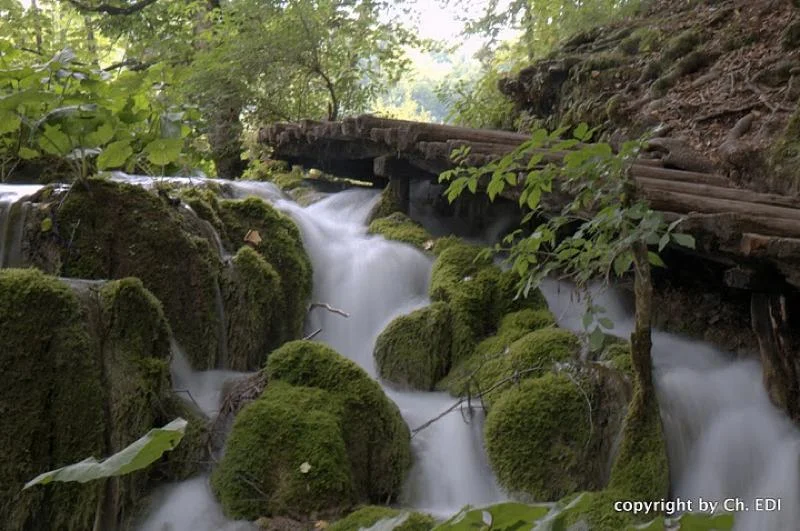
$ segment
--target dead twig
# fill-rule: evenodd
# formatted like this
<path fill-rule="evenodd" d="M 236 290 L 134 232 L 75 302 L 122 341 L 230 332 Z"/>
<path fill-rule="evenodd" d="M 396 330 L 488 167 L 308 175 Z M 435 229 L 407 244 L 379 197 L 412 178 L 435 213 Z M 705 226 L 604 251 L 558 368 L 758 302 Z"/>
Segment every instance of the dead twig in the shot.
<path fill-rule="evenodd" d="M 330 304 L 324 303 L 316 302 L 309 305 L 308 312 L 309 312 L 315 308 L 321 308 L 325 309 L 330 312 L 340 315 L 346 318 L 350 318 L 350 314 L 343 310 L 332 307 Z"/>
<path fill-rule="evenodd" d="M 199 404 L 195 399 L 189 389 L 175 389 L 174 392 L 177 393 L 185 393 L 190 399 L 198 409 L 199 411 L 204 413 L 203 410 Z"/>
<path fill-rule="evenodd" d="M 588 446 L 591 440 L 593 433 L 593 420 L 592 422 L 593 410 L 592 405 L 588 395 L 579 383 L 569 371 L 564 371 L 570 380 L 580 391 L 583 395 L 587 403 L 588 408 L 589 432 L 585 446 Z"/>
<path fill-rule="evenodd" d="M 518 383 L 522 376 L 542 370 L 543 365 L 540 364 L 523 370 L 517 370 L 511 375 L 497 382 L 491 386 L 485 391 L 476 396 L 481 399 L 485 396 L 504 385 L 513 382 Z M 413 437 L 418 433 L 427 428 L 456 409 L 469 399 L 466 397 L 461 397 L 451 406 L 435 417 L 427 421 L 411 431 Z"/>
<path fill-rule="evenodd" d="M 320 327 L 319 329 L 304 337 L 303 340 L 310 340 L 312 339 L 320 333 L 322 332 L 322 329 Z"/>

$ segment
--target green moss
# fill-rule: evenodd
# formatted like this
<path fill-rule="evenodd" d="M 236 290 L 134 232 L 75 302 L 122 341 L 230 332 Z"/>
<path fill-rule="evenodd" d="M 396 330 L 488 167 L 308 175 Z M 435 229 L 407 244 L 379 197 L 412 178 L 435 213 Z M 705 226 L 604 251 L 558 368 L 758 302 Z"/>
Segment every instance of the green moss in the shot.
<path fill-rule="evenodd" d="M 403 517 L 402 523 L 393 527 L 394 531 L 429 531 L 435 526 L 436 522 L 430 515 L 415 512 L 409 513 L 405 513 L 399 510 L 383 506 L 365 506 L 351 513 L 344 518 L 332 524 L 328 529 L 330 531 L 358 531 L 362 529 L 370 528 L 382 520 Z"/>
<path fill-rule="evenodd" d="M 453 246 L 459 245 L 463 245 L 463 240 L 456 236 L 451 235 L 446 237 L 438 238 L 434 243 L 432 250 L 434 255 L 438 257 L 445 250 Z"/>
<path fill-rule="evenodd" d="M 221 328 L 215 302 L 218 261 L 206 240 L 194 234 L 199 233 L 177 209 L 168 205 L 157 196 L 139 187 L 91 178 L 84 186 L 75 186 L 65 198 L 60 209 L 53 214 L 57 234 L 44 237 L 57 239 L 62 245 L 62 276 L 91 279 L 116 279 L 136 276 L 161 301 L 175 337 L 185 350 L 194 367 L 203 369 L 216 366 Z"/>
<path fill-rule="evenodd" d="M 447 303 L 439 302 L 399 317 L 390 323 L 377 339 L 374 353 L 379 375 L 383 379 L 396 384 L 422 390 L 431 390 L 438 381 L 449 371 L 451 342 L 450 313 Z"/>
<path fill-rule="evenodd" d="M 387 217 L 396 212 L 404 213 L 402 207 L 396 199 L 392 183 L 397 181 L 390 181 L 381 193 L 379 201 L 370 213 L 368 217 L 368 222 Z"/>
<path fill-rule="evenodd" d="M 225 227 L 224 237 L 227 248 L 237 248 L 241 246 L 248 231 L 253 230 L 258 232 L 262 240 L 255 248 L 280 276 L 282 292 L 278 300 L 284 301 L 281 306 L 275 307 L 273 315 L 283 316 L 281 337 L 287 339 L 300 337 L 311 292 L 311 265 L 303 246 L 299 230 L 292 220 L 258 198 L 252 197 L 242 200 L 221 200 L 219 214 Z"/>
<path fill-rule="evenodd" d="M 329 392 L 319 389 L 296 386 L 278 382 L 271 382 L 262 397 L 248 405 L 237 415 L 222 460 L 212 476 L 212 485 L 227 514 L 235 518 L 255 519 L 260 516 L 285 515 L 294 518 L 304 518 L 312 513 L 336 514 L 340 507 L 347 507 L 356 501 L 355 491 L 341 426 L 341 406 Z"/>
<path fill-rule="evenodd" d="M 307 517 L 314 511 L 334 515 L 356 502 L 384 502 L 399 493 L 405 473 L 410 465 L 410 434 L 397 408 L 385 395 L 379 385 L 360 368 L 325 345 L 308 341 L 294 341 L 284 345 L 270 355 L 265 369 L 270 383 L 262 397 L 242 411 L 236 418 L 224 457 L 211 480 L 227 514 L 238 517 L 276 516 Z M 307 461 L 312 467 L 306 475 L 298 467 Z"/>
<path fill-rule="evenodd" d="M 107 425 L 103 404 L 106 393 L 102 386 L 102 368 L 99 357 L 92 354 L 92 345 L 78 299 L 66 285 L 35 270 L 0 270 L 0 439 L 4 456 L 0 464 L 0 519 L 8 529 L 59 529 L 80 531 L 92 528 L 97 501 L 101 488 L 101 484 L 48 486 L 20 492 L 23 484 L 40 473 L 96 455 L 105 448 L 104 436 Z"/>
<path fill-rule="evenodd" d="M 528 308 L 504 315 L 501 320 L 498 329 L 498 333 L 511 330 L 519 330 L 524 333 L 555 325 L 555 318 L 549 310 L 545 309 L 536 310 Z"/>
<path fill-rule="evenodd" d="M 223 277 L 222 287 L 226 316 L 228 357 L 223 366 L 234 370 L 245 371 L 256 370 L 264 366 L 268 353 L 290 338 L 286 333 L 287 327 L 280 312 L 283 302 L 283 292 L 280 277 L 273 267 L 258 253 L 250 247 L 245 246 L 240 249 L 232 260 L 231 265 Z"/>
<path fill-rule="evenodd" d="M 34 270 L 2 270 L 0 276 L 0 358 L 2 365 L 0 404 L 14 404 L 14 410 L 2 411 L 0 440 L 10 460 L 0 465 L 0 517 L 12 529 L 32 528 L 74 530 L 91 529 L 103 481 L 88 485 L 58 484 L 20 492 L 21 485 L 39 473 L 94 456 L 99 458 L 120 450 L 153 428 L 174 419 L 165 407 L 171 395 L 168 364 L 170 332 L 159 302 L 137 279 L 129 278 L 103 284 L 72 280 L 69 285 Z M 149 469 L 110 480 L 115 496 L 108 506 L 112 517 L 126 522 L 134 513 L 157 478 L 173 478 L 171 472 Z"/>
<path fill-rule="evenodd" d="M 661 56 L 668 61 L 674 61 L 687 55 L 697 47 L 702 41 L 702 35 L 696 29 L 692 28 L 685 31 L 668 41 Z"/>
<path fill-rule="evenodd" d="M 369 224 L 368 233 L 380 235 L 388 239 L 410 244 L 424 250 L 426 242 L 431 242 L 434 238 L 420 225 L 401 212 L 396 212 L 386 217 L 376 219 Z"/>
<path fill-rule="evenodd" d="M 524 381 L 499 397 L 487 418 L 485 429 L 487 454 L 501 484 L 512 491 L 520 491 L 531 495 L 539 501 L 556 500 L 567 494 L 592 486 L 586 471 L 591 458 L 589 450 L 591 433 L 586 398 L 576 384 L 563 374 L 548 373 L 541 377 Z"/>
<path fill-rule="evenodd" d="M 493 337 L 481 343 L 473 355 L 452 372 L 457 375 L 462 375 L 460 379 L 455 376 L 449 390 L 455 394 L 462 395 L 468 392 L 483 392 L 495 386 L 500 382 L 518 374 L 520 380 L 537 377 L 549 371 L 554 363 L 573 361 L 577 359 L 580 351 L 580 343 L 576 335 L 567 330 L 549 327 L 526 333 L 509 342 L 512 338 L 516 337 L 520 329 L 503 330 Z M 484 396 L 484 403 L 493 404 L 507 390 L 512 387 L 512 381 Z"/>

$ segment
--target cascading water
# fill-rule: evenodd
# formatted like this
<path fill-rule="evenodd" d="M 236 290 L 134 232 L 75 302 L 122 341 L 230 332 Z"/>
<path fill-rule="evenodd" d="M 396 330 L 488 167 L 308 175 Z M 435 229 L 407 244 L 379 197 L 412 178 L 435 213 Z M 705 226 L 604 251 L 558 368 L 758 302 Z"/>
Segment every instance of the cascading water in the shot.
<path fill-rule="evenodd" d="M 800 433 L 769 401 L 761 383 L 760 367 L 753 361 L 733 360 L 710 345 L 655 330 L 653 338 L 654 374 L 668 446 L 674 499 L 719 501 L 737 497 L 752 507 L 754 498 L 781 498 L 781 512 L 738 512 L 735 527 L 741 531 L 794 529 L 800 514 L 800 483 L 798 479 Z M 376 375 L 371 352 L 377 335 L 394 317 L 429 303 L 426 294 L 432 261 L 414 248 L 366 234 L 365 219 L 377 196 L 373 191 L 351 191 L 335 194 L 305 209 L 295 204 L 271 184 L 234 182 L 222 185 L 234 196 L 258 195 L 293 217 L 299 226 L 314 267 L 314 299 L 350 313 L 348 319 L 322 309 L 314 309 L 308 320 L 308 331 L 323 330 L 316 336 Z M 447 517 L 468 502 L 478 505 L 504 499 L 484 458 L 480 416 L 466 422 L 456 410 L 413 437 L 416 462 L 410 474 L 402 502 L 409 506 Z M 251 524 L 226 520 L 209 489 L 207 475 L 165 487 L 152 495 L 158 502 L 139 526 L 140 531 L 238 531 L 254 529 Z M 176 352 L 172 369 L 176 389 L 187 389 L 208 415 L 216 413 L 223 381 L 242 374 L 229 371 L 195 372 Z M 399 405 L 409 426 L 415 428 L 453 404 L 452 397 L 438 393 L 405 392 L 387 388 L 387 394 Z M 18 240 L 21 223 L 11 215 L 12 206 L 41 187 L 0 185 L 0 265 L 10 263 L 10 243 Z M 549 281 L 542 288 L 561 326 L 581 331 L 582 306 L 571 297 L 571 288 Z M 597 295 L 595 302 L 605 306 L 615 325 L 614 333 L 625 337 L 632 327 L 631 310 L 612 294 Z M 153 179 L 115 174 L 114 179 L 151 187 Z"/>
<path fill-rule="evenodd" d="M 22 265 L 21 251 L 25 219 L 29 206 L 23 198 L 34 194 L 43 187 L 39 185 L 0 185 L 0 267 L 18 267 Z"/>
<path fill-rule="evenodd" d="M 654 330 L 652 351 L 655 382 L 667 444 L 673 499 L 690 500 L 697 511 L 699 498 L 720 503 L 719 510 L 724 510 L 723 502 L 729 499 L 729 509 L 734 509 L 733 500 L 739 498 L 749 510 L 736 510 L 735 529 L 742 531 L 795 529 L 800 518 L 800 432 L 784 415 L 771 404 L 762 383 L 760 365 L 752 360 L 734 360 L 709 344 Z M 575 302 L 571 287 L 548 281 L 542 288 L 550 307 L 563 327 L 581 331 L 583 306 Z M 615 325 L 613 333 L 621 337 L 628 337 L 633 326 L 631 312 L 613 292 L 596 295 L 594 302 L 605 308 Z M 781 499 L 781 510 L 772 512 L 756 511 L 756 501 L 760 498 Z"/>

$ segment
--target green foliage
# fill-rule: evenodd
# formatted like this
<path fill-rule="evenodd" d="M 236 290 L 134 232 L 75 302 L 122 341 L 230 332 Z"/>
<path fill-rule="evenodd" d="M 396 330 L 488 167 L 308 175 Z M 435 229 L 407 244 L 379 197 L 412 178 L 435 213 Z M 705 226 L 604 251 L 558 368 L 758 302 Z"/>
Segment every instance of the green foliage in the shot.
<path fill-rule="evenodd" d="M 59 468 L 39 475 L 24 485 L 23 490 L 36 485 L 45 485 L 52 482 L 76 482 L 83 483 L 109 477 L 124 475 L 147 467 L 160 458 L 164 453 L 173 449 L 179 444 L 183 437 L 187 426 L 187 421 L 179 418 L 160 428 L 152 429 L 148 433 L 125 448 L 102 461 L 97 461 L 93 456 L 78 463 Z"/>
<path fill-rule="evenodd" d="M 430 531 L 435 525 L 435 521 L 431 516 L 422 513 L 402 511 L 384 506 L 365 506 L 351 513 L 344 518 L 333 523 L 328 529 L 332 531 L 357 531 L 370 528 L 383 521 L 390 521 L 393 525 L 392 530 L 397 531 Z"/>
<path fill-rule="evenodd" d="M 616 512 L 612 508 L 615 502 L 622 500 L 602 493 L 583 493 L 577 496 L 571 496 L 557 503 L 537 504 L 525 504 L 509 502 L 478 508 L 467 507 L 448 520 L 435 527 L 434 531 L 469 531 L 477 529 L 484 531 L 506 531 L 531 528 L 543 531 L 558 531 L 570 528 L 571 517 L 587 505 L 605 506 L 607 517 L 601 520 L 593 520 L 593 526 L 589 528 L 601 531 L 633 531 L 637 530 L 660 531 L 672 530 L 677 531 L 730 531 L 734 524 L 734 515 L 728 514 L 687 513 L 673 518 L 658 517 L 648 523 L 638 525 L 631 523 L 629 514 Z"/>
<path fill-rule="evenodd" d="M 145 72 L 125 72 L 115 75 L 78 62 L 72 49 L 61 50 L 46 62 L 34 63 L 8 40 L 0 40 L 0 113 L 4 118 L 4 125 L 0 131 L 0 180 L 7 180 L 18 175 L 37 180 L 53 159 L 68 165 L 70 177 L 83 178 L 97 170 L 122 168 L 128 171 L 163 172 L 168 169 L 174 171 L 191 162 L 182 153 L 185 139 L 193 133 L 188 124 L 198 116 L 190 107 L 169 103 L 165 89 L 155 88 L 171 81 L 171 72 L 164 68 L 153 68 Z"/>
<path fill-rule="evenodd" d="M 519 187 L 519 204 L 526 213 L 521 223 L 542 222 L 528 234 L 519 229 L 508 236 L 495 248 L 496 252 L 507 254 L 511 269 L 521 279 L 518 294 L 525 296 L 544 278 L 552 274 L 570 278 L 584 291 L 593 279 L 602 278 L 605 282 L 628 273 L 634 266 L 633 246 L 641 241 L 656 247 L 660 253 L 669 243 L 694 247 L 694 238 L 676 232 L 681 219 L 668 225 L 661 214 L 650 209 L 646 202 L 633 197 L 634 188 L 627 169 L 639 150 L 639 142 L 626 142 L 617 154 L 607 143 L 589 143 L 594 133 L 585 123 L 573 129 L 572 138 L 562 139 L 567 130 L 562 128 L 550 133 L 541 129 L 534 132 L 529 140 L 507 155 L 480 168 L 460 166 L 441 174 L 440 181 L 448 181 L 447 198 L 452 201 L 466 190 L 484 193 L 492 200 L 511 187 Z M 614 326 L 608 319 L 597 318 L 604 310 L 590 302 L 584 326 L 591 331 L 591 347 L 602 347 L 603 330 Z M 568 197 L 566 204 L 560 207 L 545 199 L 553 193 Z M 664 266 L 658 254 L 650 251 L 649 260 L 652 266 Z M 454 160 L 463 160 L 467 152 L 462 150 L 453 153 Z M 561 152 L 564 160 L 552 162 Z"/>

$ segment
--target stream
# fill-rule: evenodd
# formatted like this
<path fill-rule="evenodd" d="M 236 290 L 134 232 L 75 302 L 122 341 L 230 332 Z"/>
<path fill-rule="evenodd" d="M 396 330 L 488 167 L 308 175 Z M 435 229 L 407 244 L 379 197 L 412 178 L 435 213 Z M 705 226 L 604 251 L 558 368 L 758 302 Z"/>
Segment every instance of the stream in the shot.
<path fill-rule="evenodd" d="M 800 431 L 770 403 L 761 381 L 761 368 L 756 361 L 738 361 L 708 344 L 655 330 L 653 340 L 654 375 L 666 437 L 671 474 L 672 497 L 685 500 L 738 498 L 751 505 L 753 498 L 782 498 L 781 512 L 739 512 L 736 516 L 736 530 L 792 530 L 800 518 Z M 433 260 L 410 246 L 366 234 L 366 218 L 379 196 L 372 190 L 352 190 L 336 193 L 310 206 L 301 208 L 270 183 L 224 182 L 233 196 L 258 195 L 292 217 L 299 227 L 314 270 L 313 299 L 350 313 L 349 319 L 322 309 L 312 310 L 306 325 L 308 333 L 321 329 L 315 339 L 326 343 L 376 376 L 372 352 L 377 335 L 393 318 L 425 305 Z M 456 410 L 413 437 L 415 459 L 400 504 L 446 518 L 466 504 L 483 505 L 509 498 L 496 484 L 482 445 L 482 415 L 476 414 L 466 421 Z M 256 529 L 251 523 L 226 520 L 210 491 L 206 475 L 164 487 L 153 494 L 154 504 L 138 527 L 138 531 L 236 531 Z M 223 383 L 242 374 L 223 370 L 193 372 L 175 346 L 172 370 L 175 389 L 188 389 L 207 414 L 214 416 Z M 0 185 L 0 265 L 5 267 L 19 262 L 20 223 L 11 217 L 11 205 L 40 187 Z M 384 386 L 389 397 L 397 403 L 409 427 L 415 428 L 450 407 L 455 400 L 447 394 L 403 391 Z M 581 332 L 583 310 L 567 284 L 547 282 L 541 288 L 560 326 Z M 611 291 L 597 294 L 594 302 L 603 305 L 615 324 L 614 335 L 627 336 L 632 326 L 632 310 L 621 295 Z M 154 179 L 115 174 L 114 178 L 149 187 Z"/>

